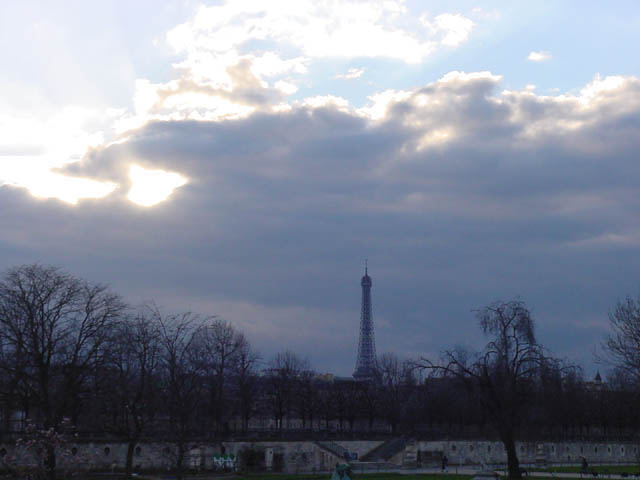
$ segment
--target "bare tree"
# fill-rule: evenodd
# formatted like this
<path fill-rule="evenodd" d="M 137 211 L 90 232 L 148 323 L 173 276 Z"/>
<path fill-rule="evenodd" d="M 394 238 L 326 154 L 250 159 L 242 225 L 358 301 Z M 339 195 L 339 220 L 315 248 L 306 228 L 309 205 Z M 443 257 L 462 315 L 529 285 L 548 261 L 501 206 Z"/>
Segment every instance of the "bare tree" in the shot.
<path fill-rule="evenodd" d="M 603 355 L 597 355 L 597 361 L 615 366 L 614 374 L 621 379 L 618 389 L 631 387 L 630 395 L 637 394 L 640 389 L 640 295 L 635 299 L 629 296 L 618 302 L 609 316 L 609 322 L 612 332 L 607 336 L 602 344 Z M 627 415 L 623 422 L 628 425 L 634 423 L 627 410 Z M 637 459 L 640 463 L 640 453 Z"/>
<path fill-rule="evenodd" d="M 240 416 L 242 421 L 242 429 L 245 433 L 248 429 L 250 420 L 257 410 L 259 387 L 257 366 L 260 356 L 255 352 L 251 348 L 247 340 L 240 347 L 235 358 L 235 362 L 233 366 L 233 374 L 232 379 L 233 393 L 236 409 Z"/>
<path fill-rule="evenodd" d="M 168 415 L 168 421 L 169 433 L 176 446 L 175 463 L 178 475 L 181 479 L 189 439 L 193 437 L 200 423 L 199 416 L 203 409 L 204 397 L 202 381 L 204 375 L 203 364 L 198 359 L 198 352 L 195 344 L 199 332 L 204 326 L 204 322 L 200 317 L 189 312 L 172 315 L 163 315 L 157 307 L 152 307 L 154 318 L 159 323 L 161 351 L 160 362 L 162 399 Z"/>
<path fill-rule="evenodd" d="M 461 348 L 445 351 L 442 363 L 436 364 L 427 359 L 423 359 L 425 368 L 437 375 L 456 379 L 477 393 L 477 397 L 498 433 L 507 453 L 509 478 L 521 478 L 521 474 L 515 446 L 517 429 L 531 400 L 536 376 L 545 360 L 541 346 L 535 340 L 533 318 L 523 301 L 514 300 L 507 302 L 496 302 L 477 312 L 477 317 L 483 333 L 491 339 L 482 352 L 473 353 Z"/>
<path fill-rule="evenodd" d="M 356 421 L 361 412 L 361 404 L 360 399 L 363 382 L 359 382 L 350 379 L 346 381 L 333 382 L 333 385 L 335 393 L 339 398 L 339 402 L 343 411 L 343 415 L 348 425 L 349 432 L 353 432 Z"/>
<path fill-rule="evenodd" d="M 194 352 L 207 381 L 209 401 L 208 403 L 210 415 L 214 422 L 213 428 L 219 432 L 228 430 L 228 420 L 232 412 L 230 401 L 230 390 L 229 381 L 237 364 L 239 357 L 248 346 L 247 339 L 228 322 L 220 319 L 216 319 L 209 323 L 199 328 L 194 340 Z"/>
<path fill-rule="evenodd" d="M 296 386 L 300 376 L 303 372 L 309 370 L 309 365 L 307 360 L 302 358 L 290 351 L 286 351 L 277 354 L 269 363 L 265 371 L 266 377 L 266 391 L 267 401 L 274 418 L 277 430 L 281 431 L 283 427 L 283 419 L 289 417 L 293 407 Z"/>
<path fill-rule="evenodd" d="M 380 412 L 378 391 L 374 382 L 360 382 L 361 387 L 358 391 L 359 395 L 358 396 L 362 411 L 368 422 L 368 428 L 370 432 L 374 430 L 374 423 Z"/>
<path fill-rule="evenodd" d="M 305 430 L 308 428 L 313 431 L 313 425 L 317 410 L 318 384 L 315 372 L 307 369 L 300 372 L 298 378 L 295 398 L 293 399 L 295 406 L 295 410 L 302 422 L 302 429 Z"/>
<path fill-rule="evenodd" d="M 392 353 L 385 353 L 379 358 L 378 363 L 380 385 L 379 386 L 379 401 L 382 412 L 391 428 L 392 433 L 396 433 L 398 425 L 401 420 L 403 408 L 409 398 L 409 394 L 414 381 L 411 369 L 408 362 L 401 361 L 397 355 Z"/>
<path fill-rule="evenodd" d="M 5 343 L 3 336 L 0 344 L 0 400 L 2 408 L 2 430 L 9 432 L 16 428 L 20 429 L 26 426 L 25 419 L 30 415 L 30 400 L 29 391 L 24 381 L 24 378 L 26 366 L 22 351 L 22 342 L 15 342 Z M 15 425 L 13 420 L 15 412 L 22 412 L 17 418 L 22 419 L 22 425 Z"/>
<path fill-rule="evenodd" d="M 101 397 L 102 417 L 104 430 L 118 436 L 127 442 L 125 469 L 126 478 L 130 478 L 132 473 L 134 451 L 143 434 L 147 432 L 154 420 L 158 405 L 156 398 L 158 397 L 157 378 L 159 371 L 161 349 L 160 338 L 160 327 L 155 318 L 143 309 L 135 315 L 119 324 L 117 330 L 117 339 L 113 346 L 105 373 L 107 377 Z"/>
<path fill-rule="evenodd" d="M 1 364 L 10 376 L 18 381 L 20 390 L 24 391 L 33 405 L 37 424 L 45 429 L 57 429 L 66 415 L 70 417 L 75 426 L 81 409 L 81 393 L 104 360 L 105 346 L 113 332 L 113 328 L 127 308 L 119 296 L 109 291 L 106 286 L 90 283 L 72 276 L 58 268 L 35 265 L 26 265 L 8 270 L 0 284 L 0 342 L 2 353 L 21 361 Z M 55 478 L 56 452 L 54 448 L 47 448 L 45 464 L 49 478 Z"/>
<path fill-rule="evenodd" d="M 604 356 L 599 357 L 599 360 L 613 365 L 626 373 L 631 381 L 640 386 L 640 296 L 635 300 L 629 296 L 617 303 L 614 309 L 609 315 L 609 321 L 612 333 L 608 335 L 602 345 Z"/>

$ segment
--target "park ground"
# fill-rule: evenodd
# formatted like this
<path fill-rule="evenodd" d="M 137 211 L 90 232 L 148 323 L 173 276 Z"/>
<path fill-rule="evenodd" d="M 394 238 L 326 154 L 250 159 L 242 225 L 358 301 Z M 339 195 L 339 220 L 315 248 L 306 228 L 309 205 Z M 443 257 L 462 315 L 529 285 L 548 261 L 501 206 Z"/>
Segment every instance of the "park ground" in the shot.
<path fill-rule="evenodd" d="M 640 465 L 600 465 L 590 467 L 588 476 L 581 474 L 580 467 L 572 466 L 561 466 L 545 468 L 536 468 L 527 470 L 527 475 L 523 477 L 558 478 L 563 480 L 610 479 L 640 479 Z M 362 473 L 355 472 L 351 480 L 470 480 L 478 470 L 474 468 L 458 468 L 456 472 L 455 467 L 445 474 L 438 469 L 422 469 L 418 472 L 392 472 L 372 473 L 368 472 Z M 221 475 L 201 475 L 187 476 L 184 480 L 329 480 L 332 475 L 328 473 L 316 474 L 250 474 L 236 473 Z M 164 476 L 140 477 L 152 480 L 174 480 L 176 477 Z M 501 477 L 506 477 L 506 472 L 497 470 Z"/>

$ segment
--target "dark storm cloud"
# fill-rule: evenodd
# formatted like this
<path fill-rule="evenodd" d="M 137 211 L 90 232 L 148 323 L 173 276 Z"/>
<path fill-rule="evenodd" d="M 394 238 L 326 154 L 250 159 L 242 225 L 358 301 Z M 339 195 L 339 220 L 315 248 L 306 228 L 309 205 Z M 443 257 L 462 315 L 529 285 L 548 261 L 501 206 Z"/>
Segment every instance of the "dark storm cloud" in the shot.
<path fill-rule="evenodd" d="M 519 295 L 534 308 L 541 341 L 558 353 L 590 361 L 590 348 L 603 334 L 607 310 L 620 296 L 637 291 L 640 229 L 637 225 L 640 133 L 640 85 L 638 79 L 597 80 L 577 97 L 540 97 L 529 91 L 498 93 L 500 78 L 487 74 L 468 75 L 455 73 L 389 103 L 386 115 L 376 123 L 330 106 L 315 109 L 299 107 L 284 113 L 259 113 L 245 119 L 220 122 L 156 122 L 133 133 L 126 142 L 93 151 L 73 168 L 73 174 L 120 182 L 122 189 L 107 199 L 69 207 L 54 201 L 38 201 L 11 187 L 2 189 L 2 230 L 0 247 L 5 254 L 4 266 L 35 260 L 63 265 L 78 274 L 108 282 L 134 301 L 155 299 L 171 308 L 191 308 L 222 316 L 238 324 L 265 354 L 290 347 L 311 356 L 316 368 L 349 374 L 355 359 L 359 309 L 359 278 L 364 257 L 370 258 L 378 351 L 395 350 L 406 357 L 435 352 L 454 343 L 478 343 L 478 331 L 471 311 L 496 299 Z M 180 172 L 190 180 L 165 203 L 146 210 L 125 201 L 129 164 Z"/>

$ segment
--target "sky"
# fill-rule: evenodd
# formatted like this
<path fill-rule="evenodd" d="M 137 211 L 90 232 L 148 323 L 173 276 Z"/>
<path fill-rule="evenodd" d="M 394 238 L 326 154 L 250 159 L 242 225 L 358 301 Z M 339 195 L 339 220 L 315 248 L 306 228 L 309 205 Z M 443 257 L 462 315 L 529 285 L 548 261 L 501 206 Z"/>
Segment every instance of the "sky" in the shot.
<path fill-rule="evenodd" d="M 554 354 L 584 365 L 586 376 L 606 367 L 595 363 L 593 354 L 608 332 L 608 313 L 622 297 L 640 293 L 640 55 L 640 7 L 635 1 L 581 2 L 250 0 L 217 1 L 55 2 L 31 0 L 0 4 L 0 270 L 34 262 L 59 266 L 82 278 L 108 284 L 134 306 L 153 301 L 167 312 L 191 311 L 221 317 L 243 331 L 265 360 L 286 348 L 308 358 L 315 370 L 349 376 L 355 367 L 360 315 L 360 278 L 368 258 L 377 352 L 395 352 L 402 358 L 432 357 L 456 344 L 479 349 L 484 343 L 473 312 L 497 300 L 523 299 L 533 312 L 539 341 Z"/>

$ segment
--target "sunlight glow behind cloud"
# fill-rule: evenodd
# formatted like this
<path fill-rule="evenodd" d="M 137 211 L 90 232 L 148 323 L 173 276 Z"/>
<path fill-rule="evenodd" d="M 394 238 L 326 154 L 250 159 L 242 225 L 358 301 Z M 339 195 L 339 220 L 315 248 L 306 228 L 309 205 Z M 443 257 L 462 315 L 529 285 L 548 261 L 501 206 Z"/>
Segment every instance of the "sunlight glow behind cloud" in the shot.
<path fill-rule="evenodd" d="M 27 189 L 31 194 L 39 198 L 56 198 L 73 205 L 83 198 L 102 198 L 114 191 L 117 185 L 111 182 L 65 175 L 55 170 L 80 160 L 89 149 L 104 143 L 103 128 L 110 122 L 113 113 L 75 106 L 67 106 L 54 113 L 37 117 L 14 111 L 0 113 L 0 185 L 4 184 Z"/>
<path fill-rule="evenodd" d="M 183 176 L 174 172 L 169 172 L 161 170 L 148 170 L 136 165 L 131 165 L 129 174 L 132 185 L 127 198 L 132 202 L 145 207 L 149 207 L 157 204 L 165 200 L 172 194 L 174 190 L 186 184 L 188 180 Z"/>
<path fill-rule="evenodd" d="M 114 191 L 117 185 L 111 182 L 102 182 L 86 178 L 73 177 L 55 173 L 51 171 L 45 161 L 23 157 L 11 168 L 2 169 L 4 180 L 0 179 L 0 185 L 5 184 L 28 189 L 33 196 L 40 198 L 56 198 L 70 204 L 76 204 L 79 200 L 91 198 L 95 199 L 105 197 Z"/>
<path fill-rule="evenodd" d="M 316 94 L 292 102 L 286 99 L 312 80 L 308 76 L 313 61 L 326 59 L 389 58 L 416 65 L 439 48 L 458 46 L 467 39 L 475 23 L 458 13 L 431 14 L 422 10 L 416 15 L 408 10 L 404 0 L 364 1 L 301 0 L 293 3 L 286 0 L 274 0 L 268 3 L 255 0 L 234 0 L 199 8 L 190 19 L 166 33 L 167 44 L 183 57 L 173 65 L 176 78 L 159 82 L 144 78 L 136 79 L 131 108 L 92 109 L 68 105 L 54 113 L 31 115 L 6 111 L 0 114 L 0 182 L 26 188 L 35 196 L 61 199 L 72 204 L 83 198 L 101 198 L 113 192 L 119 185 L 97 179 L 84 179 L 54 170 L 81 161 L 92 148 L 124 142 L 132 132 L 154 121 L 209 121 L 238 120 L 259 112 L 285 112 L 297 107 L 313 108 L 332 107 L 348 113 L 351 109 L 349 100 L 329 92 Z M 185 183 L 186 179 L 170 172 L 150 171 L 135 166 L 129 173 L 134 184 L 127 197 L 138 205 L 151 206 L 168 198 L 172 191 Z M 365 71 L 363 67 L 349 67 L 346 72 L 335 77 L 354 81 L 360 79 Z M 369 112 L 372 117 L 385 115 L 385 105 L 378 105 Z"/>

